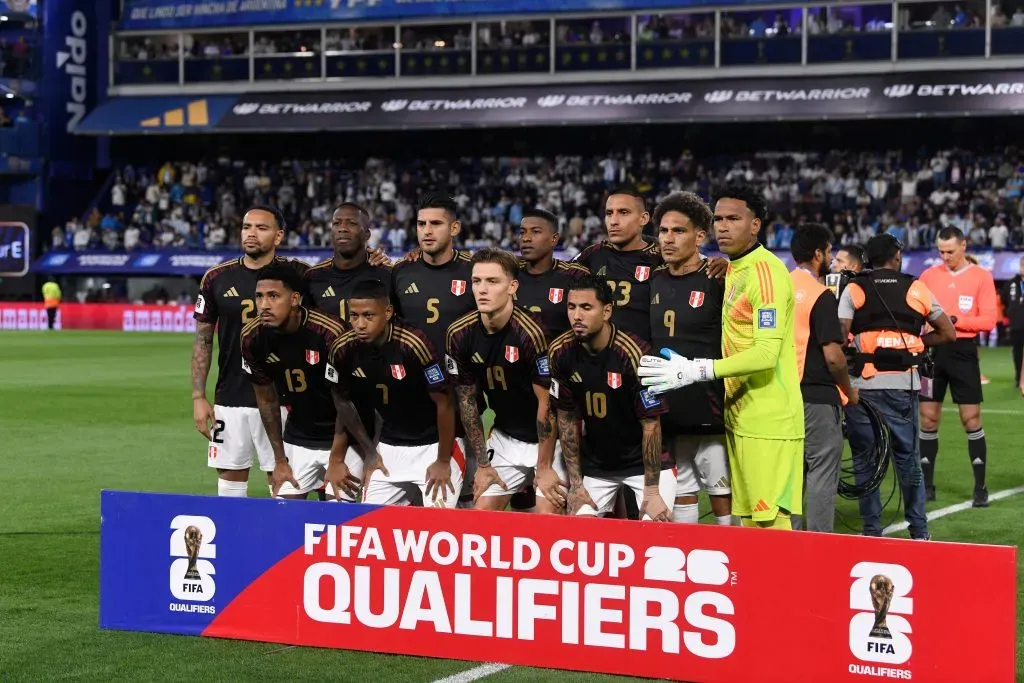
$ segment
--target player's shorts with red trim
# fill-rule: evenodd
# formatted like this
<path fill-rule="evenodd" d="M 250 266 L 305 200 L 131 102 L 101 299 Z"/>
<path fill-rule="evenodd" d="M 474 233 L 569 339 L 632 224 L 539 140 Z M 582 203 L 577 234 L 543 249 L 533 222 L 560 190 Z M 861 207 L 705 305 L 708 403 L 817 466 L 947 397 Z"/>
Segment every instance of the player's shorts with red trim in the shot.
<path fill-rule="evenodd" d="M 750 517 L 756 522 L 769 522 L 775 519 L 781 508 L 790 514 L 802 514 L 804 439 L 764 439 L 741 436 L 727 430 L 726 439 L 731 478 L 732 498 L 732 514 L 741 517 Z"/>
<path fill-rule="evenodd" d="M 378 450 L 388 474 L 378 470 L 373 472 L 363 492 L 363 502 L 368 504 L 387 505 L 410 505 L 422 501 L 422 505 L 444 508 L 455 508 L 459 500 L 459 494 L 462 489 L 466 466 L 464 443 L 458 437 L 454 443 L 450 465 L 452 490 L 437 493 L 436 499 L 432 490 L 429 497 L 426 492 L 427 470 L 438 458 L 438 444 L 402 446 L 379 443 Z"/>
<path fill-rule="evenodd" d="M 298 485 L 298 489 L 286 481 L 279 490 L 278 495 L 306 494 L 323 487 L 331 449 L 316 449 L 285 443 L 284 448 L 286 457 L 292 469 L 293 477 Z M 345 462 L 352 476 L 361 480 L 363 473 L 363 461 L 356 451 L 350 448 L 346 453 Z M 327 501 L 337 500 L 332 486 L 326 486 Z M 341 501 L 355 502 L 354 498 L 341 491 Z"/>
<path fill-rule="evenodd" d="M 727 451 L 724 435 L 688 435 L 674 436 L 669 443 L 669 450 L 676 464 L 677 472 L 677 483 L 676 496 L 695 495 L 701 488 L 711 495 L 729 495 L 731 491 Z"/>
<path fill-rule="evenodd" d="M 230 407 L 214 405 L 215 424 L 211 432 L 213 439 L 208 446 L 208 467 L 226 470 L 248 470 L 257 458 L 261 470 L 265 472 L 273 471 L 275 463 L 273 451 L 258 409 L 249 407 Z M 287 411 L 282 407 L 282 428 L 287 418 Z"/>
<path fill-rule="evenodd" d="M 584 487 L 596 505 L 596 509 L 584 505 L 577 513 L 578 516 L 606 515 L 614 509 L 616 499 L 620 490 L 627 495 L 630 490 L 635 497 L 637 508 L 642 507 L 644 490 L 644 474 L 627 476 L 583 477 Z M 675 499 L 677 473 L 675 468 L 661 470 L 658 486 L 661 496 L 667 507 L 671 510 Z M 651 519 L 645 515 L 643 519 Z"/>

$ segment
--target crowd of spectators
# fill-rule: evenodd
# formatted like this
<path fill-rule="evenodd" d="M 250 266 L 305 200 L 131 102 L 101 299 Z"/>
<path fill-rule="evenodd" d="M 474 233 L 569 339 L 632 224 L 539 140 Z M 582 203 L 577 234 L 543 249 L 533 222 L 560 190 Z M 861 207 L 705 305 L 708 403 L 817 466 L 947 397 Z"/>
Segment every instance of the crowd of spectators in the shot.
<path fill-rule="evenodd" d="M 25 78 L 32 74 L 33 65 L 32 46 L 23 35 L 13 39 L 3 35 L 0 39 L 0 77 L 7 78 Z"/>
<path fill-rule="evenodd" d="M 157 168 L 123 166 L 108 192 L 85 222 L 75 219 L 53 229 L 51 247 L 61 249 L 237 248 L 242 210 L 253 204 L 273 204 L 282 210 L 288 221 L 285 248 L 329 248 L 329 223 L 333 207 L 346 200 L 366 205 L 374 220 L 370 243 L 397 253 L 409 249 L 415 241 L 415 208 L 421 192 L 441 188 L 455 196 L 464 228 L 458 242 L 471 248 L 492 245 L 515 249 L 517 228 L 526 207 L 540 206 L 560 215 L 564 246 L 571 254 L 603 236 L 603 197 L 611 187 L 631 183 L 647 194 L 651 205 L 672 191 L 691 190 L 707 198 L 721 182 L 741 179 L 761 186 L 772 210 L 765 227 L 765 240 L 770 248 L 788 250 L 794 230 L 806 222 L 824 223 L 834 231 L 838 244 L 862 244 L 882 230 L 898 237 L 909 250 L 929 248 L 941 226 L 961 227 L 972 246 L 1024 250 L 1021 194 L 1024 189 L 1024 156 L 1012 148 L 987 156 L 954 149 L 906 158 L 901 153 L 763 153 L 743 159 L 721 160 L 696 159 L 687 151 L 671 158 L 648 151 L 587 157 L 561 156 L 546 158 L 480 158 L 402 163 L 372 158 L 357 167 L 343 162 L 290 160 L 252 165 L 225 158 L 195 162 L 168 162 Z"/>

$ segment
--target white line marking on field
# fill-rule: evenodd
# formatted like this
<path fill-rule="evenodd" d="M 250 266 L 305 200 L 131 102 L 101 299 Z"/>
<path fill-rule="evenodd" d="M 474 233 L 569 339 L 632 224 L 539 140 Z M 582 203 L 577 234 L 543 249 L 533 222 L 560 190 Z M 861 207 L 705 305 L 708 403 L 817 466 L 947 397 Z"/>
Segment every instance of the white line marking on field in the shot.
<path fill-rule="evenodd" d="M 458 674 L 434 681 L 433 683 L 469 683 L 492 675 L 511 668 L 511 665 L 503 664 L 485 664 L 473 668 Z"/>
<path fill-rule="evenodd" d="M 982 417 L 987 414 L 1004 415 L 1024 415 L 1024 407 L 1020 410 L 1006 409 L 988 409 L 982 406 Z M 944 407 L 942 412 L 949 413 L 958 413 L 958 408 L 954 407 Z"/>
<path fill-rule="evenodd" d="M 927 520 L 932 521 L 971 508 L 972 501 L 965 501 L 960 503 L 935 510 L 926 514 Z M 1024 493 L 1024 486 L 1020 486 L 1014 488 L 1006 489 L 992 494 L 988 497 L 990 502 Z M 883 530 L 883 535 L 890 535 L 907 529 L 909 526 L 907 522 L 899 522 L 901 523 L 891 525 Z"/>

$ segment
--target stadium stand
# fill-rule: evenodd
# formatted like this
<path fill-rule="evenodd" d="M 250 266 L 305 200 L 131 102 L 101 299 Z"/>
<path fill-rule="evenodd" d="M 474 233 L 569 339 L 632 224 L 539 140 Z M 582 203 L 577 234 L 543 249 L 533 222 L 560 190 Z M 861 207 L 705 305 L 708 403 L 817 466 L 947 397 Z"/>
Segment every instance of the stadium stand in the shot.
<path fill-rule="evenodd" d="M 769 248 L 787 250 L 795 228 L 810 220 L 831 226 L 840 244 L 862 244 L 881 230 L 897 236 L 910 250 L 929 248 L 941 226 L 961 227 L 973 247 L 1024 250 L 1024 205 L 1020 201 L 1024 180 L 1024 161 L 1015 147 L 986 154 L 954 149 L 918 153 L 913 159 L 893 152 L 799 154 L 762 152 L 750 157 L 698 159 L 686 151 L 674 156 L 644 151 L 585 156 L 466 158 L 444 163 L 404 162 L 371 157 L 361 166 L 320 160 L 251 164 L 224 158 L 197 162 L 169 161 L 160 166 L 124 165 L 85 221 L 73 219 L 52 231 L 51 249 L 211 249 L 238 244 L 239 211 L 248 204 L 269 203 L 280 207 L 289 220 L 286 247 L 297 249 L 329 246 L 329 221 L 333 206 L 351 200 L 367 206 L 375 220 L 370 244 L 396 252 L 410 248 L 417 195 L 438 180 L 451 189 L 463 212 L 465 246 L 515 246 L 515 233 L 524 209 L 538 205 L 561 216 L 566 249 L 574 253 L 603 233 L 603 195 L 613 185 L 636 183 L 654 202 L 671 191 L 690 190 L 707 197 L 716 184 L 740 178 L 760 184 L 773 210 L 765 236 Z M 437 168 L 448 169 L 439 179 Z"/>

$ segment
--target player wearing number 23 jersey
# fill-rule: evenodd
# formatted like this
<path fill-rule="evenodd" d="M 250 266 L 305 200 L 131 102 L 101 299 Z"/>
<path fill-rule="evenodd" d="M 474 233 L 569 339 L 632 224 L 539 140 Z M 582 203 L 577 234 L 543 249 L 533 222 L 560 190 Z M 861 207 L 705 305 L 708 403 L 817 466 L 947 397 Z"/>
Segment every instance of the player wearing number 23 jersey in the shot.
<path fill-rule="evenodd" d="M 656 268 L 664 264 L 657 243 L 645 240 L 642 248 L 623 252 L 608 242 L 602 242 L 588 247 L 576 257 L 575 262 L 607 282 L 614 292 L 615 304 L 612 321 L 618 327 L 645 340 L 649 339 L 650 324 L 649 317 L 649 306 L 651 299 L 650 282 Z"/>

